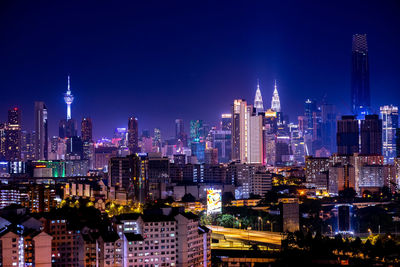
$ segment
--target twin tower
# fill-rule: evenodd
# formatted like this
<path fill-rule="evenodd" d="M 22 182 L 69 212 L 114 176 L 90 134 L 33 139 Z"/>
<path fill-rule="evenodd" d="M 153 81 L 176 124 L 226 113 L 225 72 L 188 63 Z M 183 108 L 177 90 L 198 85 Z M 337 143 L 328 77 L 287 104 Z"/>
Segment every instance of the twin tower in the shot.
<path fill-rule="evenodd" d="M 267 112 L 265 111 L 261 94 L 259 83 L 257 84 L 257 88 L 255 96 L 254 105 L 248 105 L 246 101 L 241 99 L 235 100 L 232 107 L 232 161 L 239 161 L 242 163 L 260 164 L 265 162 L 264 158 L 263 131 L 263 125 L 266 113 L 271 114 L 271 113 L 275 114 L 274 117 L 281 117 L 281 109 L 279 96 L 276 83 L 275 81 L 274 90 L 271 102 L 271 107 Z"/>
<path fill-rule="evenodd" d="M 259 82 L 257 84 L 257 88 L 254 101 L 254 106 L 256 110 L 256 113 L 263 112 L 264 112 L 264 108 L 263 103 Z M 274 90 L 271 102 L 271 110 L 276 112 L 280 112 L 281 110 L 280 101 L 276 83 L 276 81 L 275 80 L 274 89 Z"/>

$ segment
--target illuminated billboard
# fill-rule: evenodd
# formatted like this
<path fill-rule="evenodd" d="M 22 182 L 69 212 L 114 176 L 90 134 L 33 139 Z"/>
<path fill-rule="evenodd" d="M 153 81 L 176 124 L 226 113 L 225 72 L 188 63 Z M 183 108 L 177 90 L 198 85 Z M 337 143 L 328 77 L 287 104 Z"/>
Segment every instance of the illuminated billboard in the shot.
<path fill-rule="evenodd" d="M 208 216 L 210 214 L 221 213 L 222 209 L 222 203 L 221 194 L 221 190 L 212 189 L 208 189 L 207 192 L 207 212 Z"/>

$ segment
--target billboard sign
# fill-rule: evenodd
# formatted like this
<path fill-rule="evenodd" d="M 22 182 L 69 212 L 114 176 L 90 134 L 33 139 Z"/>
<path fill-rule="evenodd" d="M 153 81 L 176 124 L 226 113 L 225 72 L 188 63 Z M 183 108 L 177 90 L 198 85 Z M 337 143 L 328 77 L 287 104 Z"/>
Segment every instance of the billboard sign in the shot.
<path fill-rule="evenodd" d="M 222 201 L 221 194 L 222 196 L 221 190 L 212 189 L 208 189 L 207 192 L 207 215 L 219 213 L 223 212 L 222 211 Z"/>

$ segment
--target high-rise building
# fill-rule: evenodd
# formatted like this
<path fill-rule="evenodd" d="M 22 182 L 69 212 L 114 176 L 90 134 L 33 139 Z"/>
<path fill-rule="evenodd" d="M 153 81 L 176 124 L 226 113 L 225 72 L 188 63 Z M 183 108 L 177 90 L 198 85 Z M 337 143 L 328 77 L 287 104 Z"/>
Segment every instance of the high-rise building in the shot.
<path fill-rule="evenodd" d="M 203 128 L 203 121 L 201 120 L 191 120 L 190 123 L 190 141 L 192 142 L 193 140 L 200 139 L 201 136 L 202 138 L 202 133 L 201 129 Z"/>
<path fill-rule="evenodd" d="M 5 159 L 8 161 L 17 161 L 21 160 L 21 112 L 19 108 L 15 107 L 8 111 L 8 123 L 6 127 L 5 134 Z"/>
<path fill-rule="evenodd" d="M 232 114 L 228 113 L 226 114 L 222 114 L 221 117 L 221 130 L 226 131 L 231 131 L 232 129 Z"/>
<path fill-rule="evenodd" d="M 74 136 L 77 136 L 77 124 L 75 120 L 73 119 L 65 120 L 67 119 L 61 119 L 59 123 L 59 137 L 62 138 L 70 138 Z"/>
<path fill-rule="evenodd" d="M 396 131 L 396 155 L 399 159 L 400 157 L 400 128 L 397 128 Z"/>
<path fill-rule="evenodd" d="M 329 158 L 323 157 L 317 157 L 307 156 L 305 160 L 305 172 L 306 184 L 305 182 L 306 187 L 312 188 L 316 188 L 318 190 L 327 190 L 328 185 L 327 184 L 328 180 L 327 177 L 327 173 L 329 169 Z"/>
<path fill-rule="evenodd" d="M 216 148 L 206 148 L 204 154 L 205 154 L 204 163 L 207 164 L 214 164 L 214 165 L 218 164 L 218 149 Z"/>
<path fill-rule="evenodd" d="M 115 186 L 123 188 L 128 191 L 131 191 L 134 195 L 136 201 L 143 203 L 148 199 L 149 195 L 148 162 L 148 156 L 136 155 L 130 155 L 126 157 L 122 157 L 110 158 L 108 165 L 109 172 L 108 179 L 109 179 L 108 184 L 111 186 Z"/>
<path fill-rule="evenodd" d="M 23 131 L 21 131 L 21 157 L 23 161 L 34 160 L 36 159 L 35 152 L 35 148 L 36 148 L 35 144 L 36 140 L 36 135 L 35 131 L 31 132 Z"/>
<path fill-rule="evenodd" d="M 86 118 L 86 117 L 82 119 L 81 126 L 81 137 L 83 142 L 91 142 L 92 140 L 92 122 L 91 118 Z"/>
<path fill-rule="evenodd" d="M 247 158 L 246 158 L 248 147 L 247 148 L 248 143 L 247 126 L 248 128 L 246 117 L 247 108 L 247 104 L 245 100 L 235 100 L 232 109 L 232 161 L 241 161 L 242 163 L 247 162 Z"/>
<path fill-rule="evenodd" d="M 0 160 L 5 160 L 6 142 L 6 124 L 2 123 L 0 123 Z"/>
<path fill-rule="evenodd" d="M 361 126 L 360 130 L 361 134 L 361 149 L 360 153 L 363 155 L 382 155 L 382 120 L 380 120 L 378 115 L 366 115 L 364 120 L 361 120 Z"/>
<path fill-rule="evenodd" d="M 205 157 L 205 140 L 195 139 L 193 140 L 192 140 L 190 148 L 191 148 L 191 154 L 192 156 L 196 156 L 198 162 L 200 163 L 204 163 Z"/>
<path fill-rule="evenodd" d="M 391 164 L 396 156 L 396 130 L 399 126 L 398 107 L 391 105 L 389 106 L 384 106 L 380 107 L 380 116 L 382 120 L 382 128 L 383 132 L 382 136 L 383 148 L 383 154 L 385 162 Z"/>
<path fill-rule="evenodd" d="M 281 108 L 279 96 L 277 88 L 276 80 L 275 82 L 274 87 L 273 98 L 272 96 L 271 106 L 271 110 L 275 111 L 276 112 L 281 112 Z"/>
<path fill-rule="evenodd" d="M 235 100 L 232 109 L 232 160 L 237 161 L 238 159 L 242 163 L 263 163 L 263 115 L 256 115 L 254 112 L 255 110 L 252 105 L 247 105 L 246 101 L 242 100 Z"/>
<path fill-rule="evenodd" d="M 8 124 L 11 125 L 16 125 L 21 126 L 21 110 L 19 108 L 15 107 L 8 110 Z"/>
<path fill-rule="evenodd" d="M 159 151 L 161 148 L 161 142 L 162 144 L 161 136 L 161 132 L 159 128 L 154 128 L 154 129 L 153 146 L 158 148 Z"/>
<path fill-rule="evenodd" d="M 227 163 L 230 161 L 232 153 L 231 151 L 232 147 L 231 142 L 231 131 L 229 130 L 211 130 L 210 133 L 212 147 L 217 149 L 218 151 L 218 158 L 219 162 L 223 163 Z"/>
<path fill-rule="evenodd" d="M 183 119 L 176 119 L 175 122 L 175 135 L 176 139 L 179 139 L 179 137 L 184 131 L 184 124 Z"/>
<path fill-rule="evenodd" d="M 47 118 L 48 118 L 46 105 L 41 101 L 36 101 L 35 104 L 35 112 L 34 116 L 35 122 L 35 139 L 36 137 L 35 144 L 35 159 L 38 160 L 47 160 L 48 158 L 48 125 Z"/>
<path fill-rule="evenodd" d="M 283 199 L 279 199 L 280 205 L 280 210 L 282 225 L 282 230 L 285 232 L 290 231 L 288 232 L 292 232 L 299 231 L 300 227 L 300 222 L 299 224 L 300 219 L 299 212 L 299 203 L 298 199 L 294 198 L 281 198 Z"/>
<path fill-rule="evenodd" d="M 68 139 L 66 145 L 66 159 L 75 160 L 79 160 L 83 159 L 83 143 L 81 138 L 77 136 L 73 136 L 69 138 Z"/>
<path fill-rule="evenodd" d="M 336 121 L 337 117 L 336 110 L 335 106 L 331 104 L 322 104 L 321 107 L 321 135 L 322 147 L 325 147 L 331 153 L 335 152 L 336 144 L 335 145 L 336 125 Z"/>
<path fill-rule="evenodd" d="M 128 121 L 128 147 L 130 151 L 131 154 L 137 153 L 139 152 L 138 139 L 138 119 L 133 117 L 130 117 Z"/>
<path fill-rule="evenodd" d="M 185 132 L 184 127 L 184 123 L 183 119 L 176 119 L 175 122 L 175 136 L 177 143 L 180 142 L 181 142 L 184 147 L 188 146 L 187 145 L 187 135 Z"/>
<path fill-rule="evenodd" d="M 205 123 L 203 123 L 199 130 L 200 139 L 201 139 L 205 140 L 208 136 L 209 133 L 211 129 L 211 126 L 209 124 Z"/>
<path fill-rule="evenodd" d="M 114 132 L 113 138 L 119 147 L 122 146 L 127 146 L 127 128 L 116 128 Z"/>
<path fill-rule="evenodd" d="M 261 113 L 259 112 L 264 112 L 263 102 L 261 93 L 260 88 L 259 82 L 258 80 L 257 87 L 257 88 L 254 101 L 254 106 L 256 110 L 256 114 Z"/>
<path fill-rule="evenodd" d="M 263 115 L 257 115 L 253 116 L 252 112 L 253 106 L 248 106 L 248 142 L 248 146 L 247 144 L 248 149 L 247 162 L 250 163 L 263 163 Z"/>
<path fill-rule="evenodd" d="M 304 106 L 305 110 L 304 116 L 306 117 L 307 121 L 307 130 L 312 129 L 313 127 L 313 115 L 317 110 L 317 108 L 316 101 L 314 100 L 307 99 L 305 102 Z"/>
<path fill-rule="evenodd" d="M 150 138 L 150 131 L 148 129 L 144 129 L 143 131 L 142 129 L 142 133 L 141 138 Z"/>
<path fill-rule="evenodd" d="M 293 155 L 293 159 L 296 164 L 304 164 L 306 153 L 306 149 L 303 136 L 302 135 L 300 130 L 299 129 L 298 125 L 291 125 L 290 130 L 290 134 L 291 148 Z"/>
<path fill-rule="evenodd" d="M 94 146 L 92 138 L 92 122 L 91 118 L 86 117 L 82 119 L 81 126 L 81 135 L 83 150 L 83 159 L 88 161 L 89 165 L 89 169 L 92 169 L 94 165 L 93 166 L 94 160 Z"/>
<path fill-rule="evenodd" d="M 370 92 L 369 69 L 368 49 L 367 40 L 367 34 L 354 34 L 352 41 L 352 63 L 351 86 L 351 100 L 352 112 L 360 119 L 364 118 L 364 116 L 370 113 Z"/>
<path fill-rule="evenodd" d="M 359 152 L 359 131 L 358 122 L 354 116 L 342 116 L 341 120 L 337 120 L 337 153 L 340 155 L 351 155 Z"/>

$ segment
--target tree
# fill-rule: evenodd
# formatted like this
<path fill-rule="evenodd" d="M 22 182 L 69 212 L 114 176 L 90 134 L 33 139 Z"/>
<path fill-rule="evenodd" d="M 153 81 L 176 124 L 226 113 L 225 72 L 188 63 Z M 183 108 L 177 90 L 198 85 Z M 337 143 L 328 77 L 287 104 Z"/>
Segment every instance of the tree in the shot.
<path fill-rule="evenodd" d="M 217 219 L 217 220 L 219 224 L 220 225 L 224 227 L 231 228 L 233 227 L 235 220 L 234 216 L 229 214 L 224 214 Z"/>
<path fill-rule="evenodd" d="M 205 213 L 201 215 L 200 220 L 201 225 L 211 225 L 212 223 L 212 218 L 211 216 L 206 214 L 207 213 Z"/>
<path fill-rule="evenodd" d="M 345 188 L 344 190 L 339 191 L 339 197 L 343 198 L 347 200 L 351 200 L 355 198 L 357 194 L 355 190 L 353 189 L 355 188 L 350 187 L 349 188 Z"/>
<path fill-rule="evenodd" d="M 173 197 L 172 196 L 168 196 L 164 201 L 164 203 L 169 203 L 169 204 L 174 202 L 175 201 Z"/>
<path fill-rule="evenodd" d="M 196 200 L 196 199 L 192 194 L 188 193 L 189 194 L 185 194 L 182 198 L 182 201 L 185 202 L 195 202 Z"/>
<path fill-rule="evenodd" d="M 392 197 L 392 193 L 390 189 L 388 188 L 390 187 L 385 186 L 383 188 L 382 186 L 381 192 L 381 196 L 384 198 L 390 199 Z"/>
<path fill-rule="evenodd" d="M 250 250 L 257 251 L 259 251 L 260 250 L 258 245 L 257 244 L 253 244 L 250 246 Z"/>
<path fill-rule="evenodd" d="M 362 198 L 371 198 L 372 196 L 372 195 L 371 191 L 367 190 L 364 191 L 362 196 L 364 197 Z"/>
<path fill-rule="evenodd" d="M 226 205 L 231 203 L 231 201 L 235 199 L 233 193 L 231 192 L 224 192 L 222 196 L 222 201 L 223 205 Z"/>
<path fill-rule="evenodd" d="M 277 193 L 275 191 L 271 190 L 269 191 L 268 191 L 260 202 L 260 205 L 268 205 L 272 203 L 276 203 L 277 202 L 279 197 Z"/>

